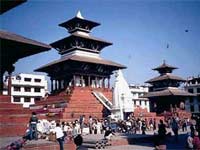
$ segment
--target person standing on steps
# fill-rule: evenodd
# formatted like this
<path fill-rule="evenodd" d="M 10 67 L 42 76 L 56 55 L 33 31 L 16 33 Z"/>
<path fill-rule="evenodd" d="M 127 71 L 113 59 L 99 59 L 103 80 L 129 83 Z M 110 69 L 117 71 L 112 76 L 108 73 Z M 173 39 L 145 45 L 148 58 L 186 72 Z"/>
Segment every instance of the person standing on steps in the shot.
<path fill-rule="evenodd" d="M 37 134 L 37 127 L 38 119 L 35 112 L 32 112 L 32 115 L 29 122 L 30 130 L 30 139 L 32 140 L 33 139 L 37 140 L 38 139 Z"/>
<path fill-rule="evenodd" d="M 54 130 L 56 134 L 56 139 L 58 142 L 60 146 L 60 150 L 64 150 L 63 141 L 64 134 L 62 129 L 61 128 L 59 123 L 56 123 L 56 126 Z"/>

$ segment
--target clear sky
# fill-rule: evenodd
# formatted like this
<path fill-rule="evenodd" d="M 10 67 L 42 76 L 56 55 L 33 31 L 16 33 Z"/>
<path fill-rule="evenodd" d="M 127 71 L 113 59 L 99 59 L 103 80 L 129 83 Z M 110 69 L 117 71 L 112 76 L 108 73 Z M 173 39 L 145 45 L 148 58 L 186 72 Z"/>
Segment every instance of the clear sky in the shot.
<path fill-rule="evenodd" d="M 167 63 L 178 67 L 179 69 L 173 73 L 187 79 L 188 76 L 197 76 L 200 72 L 200 1 L 178 0 L 142 0 L 138 1 L 134 0 L 57 0 L 56 2 L 52 0 L 28 0 L 27 2 L 9 11 L 1 16 L 1 29 L 10 31 L 29 38 L 49 44 L 69 35 L 67 30 L 58 26 L 58 24 L 74 17 L 79 9 L 80 10 L 84 18 L 101 23 L 101 25 L 93 29 L 91 35 L 104 39 L 113 43 L 113 45 L 106 48 L 102 51 L 101 55 L 103 58 L 112 60 L 127 66 L 127 69 L 123 71 L 128 83 L 141 84 L 158 74 L 150 69 L 156 67 L 162 63 L 163 59 L 165 59 Z M 26 73 L 33 73 L 33 70 L 52 61 L 60 58 L 55 49 L 50 50 L 50 51 L 28 57 L 20 60 L 15 64 L 16 68 L 14 74 L 23 72 Z M 188 29 L 188 33 L 184 31 Z"/>

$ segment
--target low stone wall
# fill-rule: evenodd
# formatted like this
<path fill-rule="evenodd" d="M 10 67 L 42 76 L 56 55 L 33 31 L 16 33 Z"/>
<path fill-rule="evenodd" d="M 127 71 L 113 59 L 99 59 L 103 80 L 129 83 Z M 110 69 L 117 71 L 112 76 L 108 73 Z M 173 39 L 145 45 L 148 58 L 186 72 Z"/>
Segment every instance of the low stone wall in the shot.
<path fill-rule="evenodd" d="M 28 144 L 23 147 L 22 150 L 60 150 L 59 144 L 56 142 L 52 143 L 48 143 L 40 144 Z M 76 145 L 72 142 L 74 141 L 69 141 L 69 142 L 64 144 L 64 149 L 69 150 L 76 150 Z"/>

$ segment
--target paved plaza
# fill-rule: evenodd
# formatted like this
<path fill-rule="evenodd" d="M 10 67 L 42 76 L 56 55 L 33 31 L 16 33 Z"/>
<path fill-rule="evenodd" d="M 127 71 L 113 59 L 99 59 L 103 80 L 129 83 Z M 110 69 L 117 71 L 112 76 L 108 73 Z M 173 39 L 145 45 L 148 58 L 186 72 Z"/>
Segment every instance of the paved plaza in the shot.
<path fill-rule="evenodd" d="M 148 130 L 147 135 L 137 134 L 133 134 L 129 135 L 125 134 L 119 134 L 117 133 L 113 138 L 113 140 L 117 140 L 132 139 L 131 144 L 127 145 L 128 144 L 122 145 L 124 144 L 120 145 L 114 146 L 116 145 L 108 146 L 104 149 L 111 150 L 133 150 L 131 149 L 140 150 L 152 150 L 154 149 L 153 140 L 153 132 L 149 131 Z M 174 141 L 174 137 L 168 137 L 167 140 L 167 149 L 172 150 L 183 150 L 185 147 L 185 141 L 187 137 L 187 136 L 186 132 L 179 132 L 179 141 L 177 142 Z M 99 140 L 103 138 L 103 134 L 96 135 L 92 134 L 93 135 L 84 135 L 83 137 L 84 141 L 88 141 L 90 142 Z M 0 138 L 1 145 L 7 145 L 15 140 L 21 138 L 19 137 L 13 137 L 11 138 Z M 52 142 L 44 140 L 38 139 L 40 140 L 34 141 L 36 140 L 28 141 L 26 145 L 35 144 L 37 145 L 47 143 L 52 143 Z M 95 146 L 88 146 L 88 145 L 83 143 L 83 144 L 80 149 L 81 150 L 90 150 L 95 149 Z"/>

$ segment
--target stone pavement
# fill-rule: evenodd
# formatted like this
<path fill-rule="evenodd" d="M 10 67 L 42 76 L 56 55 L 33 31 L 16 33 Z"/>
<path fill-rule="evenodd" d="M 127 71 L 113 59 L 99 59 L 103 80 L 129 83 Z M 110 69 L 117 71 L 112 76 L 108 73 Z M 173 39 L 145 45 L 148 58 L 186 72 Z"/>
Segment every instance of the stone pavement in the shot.
<path fill-rule="evenodd" d="M 134 150 L 132 149 L 139 150 L 153 150 L 154 148 L 153 141 L 151 138 L 153 134 L 153 132 L 148 130 L 147 135 L 135 134 L 130 135 L 124 134 L 117 134 L 114 137 L 115 140 L 121 141 L 122 140 L 127 142 L 124 145 L 123 142 L 119 144 L 111 146 L 108 146 L 104 149 L 111 150 Z M 173 136 L 167 139 L 167 149 L 174 150 L 183 150 L 185 146 L 186 136 L 187 138 L 186 132 L 179 132 L 179 142 L 175 142 Z M 83 136 L 84 140 L 91 141 L 95 141 L 103 138 L 103 134 L 97 135 L 96 135 L 92 134 L 94 135 L 87 135 Z M 4 146 L 9 144 L 13 141 L 20 138 L 21 137 L 14 137 L 10 138 L 0 138 L 0 148 L 3 144 Z M 36 140 L 38 141 L 32 140 L 34 141 L 28 141 L 27 145 L 35 144 L 37 145 L 41 145 L 45 143 L 48 144 L 52 143 L 52 142 L 44 140 Z M 95 149 L 82 146 L 80 149 L 81 150 L 90 150 Z M 128 138 L 130 138 L 133 142 L 129 143 Z M 137 140 L 142 138 L 147 139 L 149 140 Z M 59 144 L 57 143 L 53 142 L 56 144 Z"/>

